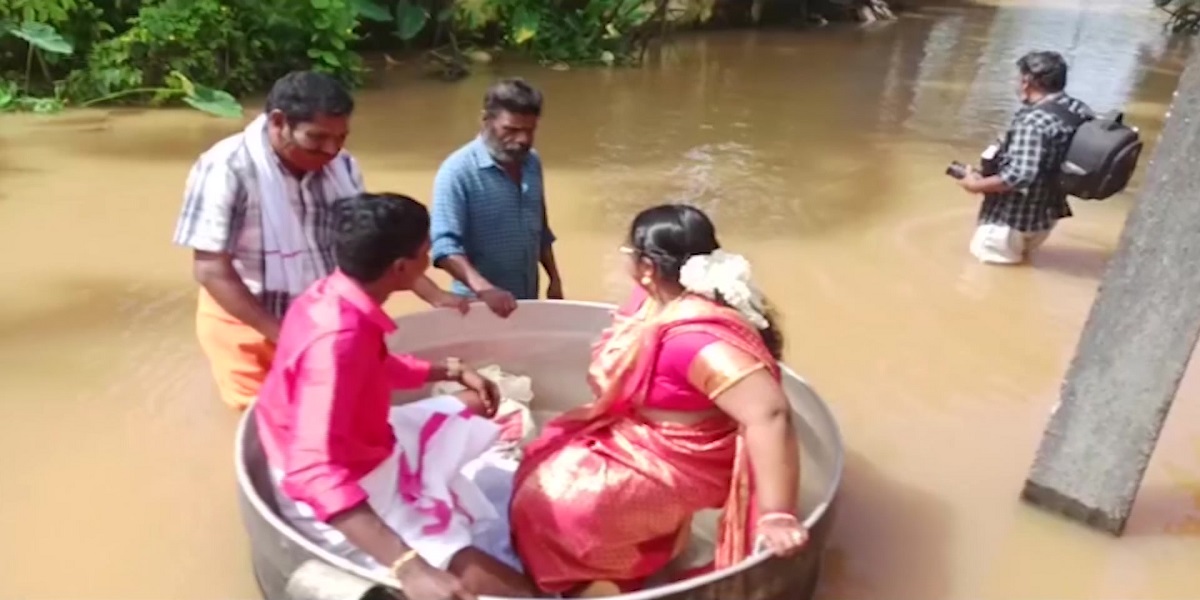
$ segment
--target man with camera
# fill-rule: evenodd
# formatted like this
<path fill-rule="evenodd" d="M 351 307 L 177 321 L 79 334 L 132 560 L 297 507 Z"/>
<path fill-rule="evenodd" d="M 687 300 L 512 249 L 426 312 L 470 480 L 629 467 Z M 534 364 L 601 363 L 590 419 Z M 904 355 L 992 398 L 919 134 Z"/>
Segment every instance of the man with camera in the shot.
<path fill-rule="evenodd" d="M 1016 62 L 1020 75 L 1018 94 L 1023 106 L 1016 112 L 1006 134 L 983 153 L 980 170 L 970 169 L 960 163 L 953 164 L 947 173 L 959 179 L 959 185 L 969 193 L 984 195 L 978 218 L 978 225 L 970 245 L 971 253 L 983 263 L 1012 265 L 1024 262 L 1048 237 L 1058 220 L 1072 216 L 1065 191 L 1059 181 L 1062 166 L 1079 124 L 1094 117 L 1092 110 L 1081 101 L 1065 94 L 1068 67 L 1062 56 L 1055 52 L 1038 51 L 1028 53 Z"/>

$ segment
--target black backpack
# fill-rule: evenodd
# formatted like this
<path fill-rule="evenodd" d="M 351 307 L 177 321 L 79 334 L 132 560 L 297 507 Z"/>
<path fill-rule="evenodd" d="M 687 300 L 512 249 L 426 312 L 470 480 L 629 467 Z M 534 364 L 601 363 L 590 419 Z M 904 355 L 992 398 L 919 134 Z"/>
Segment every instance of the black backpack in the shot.
<path fill-rule="evenodd" d="M 1050 102 L 1038 108 L 1063 120 L 1067 125 L 1076 129 L 1062 165 L 1059 183 L 1064 192 L 1071 196 L 1085 200 L 1104 200 L 1124 190 L 1128 184 L 1136 168 L 1143 146 L 1138 130 L 1123 123 L 1123 113 L 1117 112 L 1089 119 L 1080 116 L 1064 105 Z"/>

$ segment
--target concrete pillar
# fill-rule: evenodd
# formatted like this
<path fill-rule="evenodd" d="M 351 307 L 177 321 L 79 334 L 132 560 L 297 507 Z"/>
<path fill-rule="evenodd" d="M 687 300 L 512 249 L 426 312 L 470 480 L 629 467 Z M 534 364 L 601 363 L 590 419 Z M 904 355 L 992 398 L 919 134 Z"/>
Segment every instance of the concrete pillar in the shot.
<path fill-rule="evenodd" d="M 1061 403 L 1050 420 L 1022 493 L 1024 500 L 1118 536 L 1123 531 L 1145 471 L 1200 332 L 1200 53 L 1193 54 L 1181 79 L 1158 146 L 1089 315 L 1061 391 Z"/>

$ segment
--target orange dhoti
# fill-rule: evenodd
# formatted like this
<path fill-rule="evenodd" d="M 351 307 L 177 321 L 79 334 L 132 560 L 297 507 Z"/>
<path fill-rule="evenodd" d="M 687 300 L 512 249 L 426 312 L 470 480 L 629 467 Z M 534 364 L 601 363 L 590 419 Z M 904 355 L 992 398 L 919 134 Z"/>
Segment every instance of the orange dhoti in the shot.
<path fill-rule="evenodd" d="M 208 358 L 219 393 L 223 401 L 235 409 L 243 410 L 254 401 L 269 370 L 274 356 L 275 348 L 261 333 L 232 316 L 219 305 L 206 290 L 200 289 L 196 319 L 197 337 L 202 348 Z"/>

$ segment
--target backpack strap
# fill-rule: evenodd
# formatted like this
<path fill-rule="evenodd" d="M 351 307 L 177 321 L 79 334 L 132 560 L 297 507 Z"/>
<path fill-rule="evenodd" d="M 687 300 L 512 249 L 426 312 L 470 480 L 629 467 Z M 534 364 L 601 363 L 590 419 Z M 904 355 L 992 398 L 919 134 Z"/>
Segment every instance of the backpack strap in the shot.
<path fill-rule="evenodd" d="M 1040 103 L 1034 109 L 1057 117 L 1073 129 L 1077 128 L 1090 119 L 1073 111 L 1067 106 L 1054 100 Z"/>

